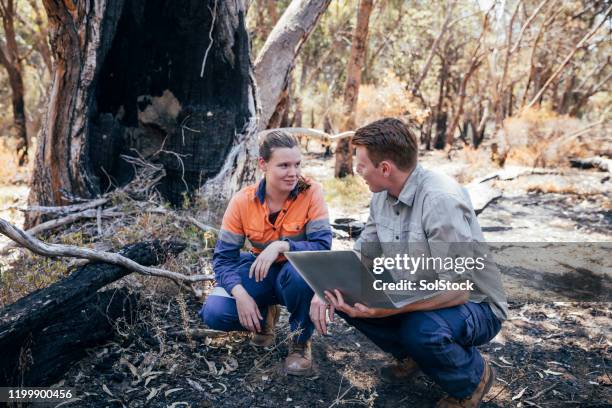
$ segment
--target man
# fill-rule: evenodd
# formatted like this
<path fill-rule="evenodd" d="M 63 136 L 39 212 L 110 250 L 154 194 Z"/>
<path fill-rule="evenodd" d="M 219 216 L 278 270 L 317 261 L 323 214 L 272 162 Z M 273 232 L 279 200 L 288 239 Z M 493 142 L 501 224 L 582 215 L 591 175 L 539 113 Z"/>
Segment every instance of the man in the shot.
<path fill-rule="evenodd" d="M 421 370 L 435 381 L 449 395 L 438 403 L 437 407 L 477 407 L 494 382 L 496 372 L 474 347 L 488 342 L 500 331 L 502 321 L 507 317 L 507 305 L 498 269 L 493 268 L 483 273 L 475 273 L 470 277 L 477 288 L 471 291 L 444 291 L 397 309 L 370 308 L 360 304 L 348 305 L 338 290 L 326 293 L 326 301 L 315 295 L 311 303 L 310 315 L 318 333 L 327 334 L 325 314 L 328 307 L 330 321 L 335 311 L 351 325 L 357 328 L 384 351 L 392 354 L 398 362 L 380 370 L 381 379 L 388 382 L 406 381 Z M 467 192 L 451 178 L 425 169 L 417 163 L 418 150 L 416 137 L 401 120 L 387 118 L 372 123 L 357 130 L 352 141 L 356 149 L 356 171 L 365 180 L 373 194 L 366 226 L 355 246 L 355 250 L 363 254 L 365 245 L 378 244 L 385 256 L 393 258 L 396 254 L 385 252 L 386 244 L 417 242 L 427 247 L 431 256 L 437 253 L 441 244 L 485 242 Z"/>

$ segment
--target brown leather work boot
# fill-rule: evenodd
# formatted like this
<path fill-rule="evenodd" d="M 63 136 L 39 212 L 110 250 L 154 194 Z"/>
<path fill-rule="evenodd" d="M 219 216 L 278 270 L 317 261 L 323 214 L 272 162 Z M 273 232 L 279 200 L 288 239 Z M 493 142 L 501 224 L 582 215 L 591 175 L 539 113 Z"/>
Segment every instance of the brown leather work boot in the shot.
<path fill-rule="evenodd" d="M 468 397 L 460 399 L 448 396 L 437 403 L 436 408 L 478 408 L 480 405 L 482 400 L 492 386 L 495 380 L 496 373 L 494 368 L 490 366 L 489 362 L 485 359 L 484 371 L 480 382 L 474 392 Z"/>
<path fill-rule="evenodd" d="M 411 357 L 407 357 L 401 360 L 398 360 L 393 364 L 386 365 L 380 368 L 379 374 L 382 381 L 389 384 L 397 384 L 407 382 L 421 372 L 421 371 L 416 362 Z"/>
<path fill-rule="evenodd" d="M 251 340 L 251 344 L 258 347 L 268 347 L 275 344 L 275 327 L 279 319 L 280 315 L 280 309 L 279 305 L 270 305 L 267 309 L 265 324 L 260 333 L 255 333 Z"/>
<path fill-rule="evenodd" d="M 284 369 L 286 373 L 290 375 L 303 376 L 309 375 L 313 373 L 313 366 L 311 344 L 311 340 L 309 340 L 305 343 L 292 343 L 289 349 L 289 353 L 284 363 Z"/>

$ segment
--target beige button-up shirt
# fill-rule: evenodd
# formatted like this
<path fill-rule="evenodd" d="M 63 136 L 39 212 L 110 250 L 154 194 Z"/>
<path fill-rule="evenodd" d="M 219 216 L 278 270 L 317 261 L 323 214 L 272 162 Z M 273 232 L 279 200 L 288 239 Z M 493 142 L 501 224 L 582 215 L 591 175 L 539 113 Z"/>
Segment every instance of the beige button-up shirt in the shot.
<path fill-rule="evenodd" d="M 470 249 L 481 248 L 485 241 L 467 190 L 450 177 L 424 168 L 418 163 L 415 169 L 408 178 L 399 196 L 395 198 L 385 191 L 373 194 L 370 206 L 370 215 L 363 231 L 355 246 L 355 251 L 362 252 L 366 246 L 369 255 L 374 247 L 375 251 L 386 257 L 396 257 L 399 248 L 418 248 L 419 252 L 429 257 L 447 257 L 453 244 L 463 253 Z M 506 319 L 508 314 L 507 300 L 503 288 L 499 270 L 493 262 L 488 262 L 486 269 L 471 271 L 469 278 L 474 284 L 476 288 L 470 292 L 470 302 L 488 302 L 496 316 L 501 320 Z M 437 271 L 441 279 L 453 280 L 452 276 L 445 271 Z"/>

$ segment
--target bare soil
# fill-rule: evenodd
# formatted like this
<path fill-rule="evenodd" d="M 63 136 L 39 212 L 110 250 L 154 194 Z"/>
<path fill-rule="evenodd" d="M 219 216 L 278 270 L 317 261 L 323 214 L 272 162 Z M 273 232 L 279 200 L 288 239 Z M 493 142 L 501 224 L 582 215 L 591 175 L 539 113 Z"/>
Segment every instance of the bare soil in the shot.
<path fill-rule="evenodd" d="M 135 287 L 143 296 L 139 322 L 131 326 L 118 325 L 115 341 L 90 350 L 90 355 L 72 368 L 58 385 L 75 387 L 77 399 L 62 406 L 197 407 L 203 406 L 297 407 L 363 406 L 384 407 L 429 407 L 444 394 L 442 390 L 424 375 L 399 387 L 380 383 L 377 368 L 391 360 L 365 337 L 338 318 L 331 328 L 331 335 L 324 338 L 315 334 L 313 348 L 317 369 L 315 376 L 305 378 L 286 376 L 280 368 L 286 354 L 289 337 L 285 310 L 278 326 L 276 346 L 264 350 L 251 347 L 246 333 L 230 333 L 217 336 L 196 336 L 191 331 L 204 328 L 197 314 L 200 304 L 186 295 L 178 295 L 174 289 L 160 291 L 150 289 L 152 285 L 134 284 L 136 280 L 130 276 L 117 284 Z M 496 382 L 482 407 L 607 407 L 612 405 L 611 311 L 610 302 L 559 302 L 534 291 L 526 302 L 521 295 L 530 290 L 509 274 L 505 277 L 510 303 L 510 319 L 504 323 L 501 333 L 489 344 L 479 348 L 497 370 Z M 610 174 L 593 171 L 565 170 L 554 176 L 526 175 L 514 179 L 489 181 L 492 186 L 503 191 L 502 197 L 490 205 L 479 217 L 488 241 L 496 242 L 546 241 L 550 242 L 611 241 Z M 422 158 L 423 163 L 464 179 L 467 163 L 446 160 L 435 152 Z M 312 153 L 306 160 L 308 173 L 320 180 L 331 176 L 333 161 Z M 330 208 L 331 218 L 351 217 L 365 222 L 368 200 L 365 196 L 359 210 L 348 212 L 343 208 Z M 337 231 L 333 248 L 350 248 L 354 242 Z M 483 169 L 472 178 L 497 170 Z M 559 184 L 564 186 L 559 193 L 553 192 Z"/>

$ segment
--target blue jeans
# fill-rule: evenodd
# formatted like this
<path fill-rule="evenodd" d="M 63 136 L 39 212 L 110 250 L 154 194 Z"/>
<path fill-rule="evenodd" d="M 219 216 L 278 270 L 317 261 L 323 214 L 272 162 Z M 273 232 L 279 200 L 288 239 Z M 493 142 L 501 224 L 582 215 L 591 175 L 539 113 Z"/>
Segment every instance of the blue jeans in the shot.
<path fill-rule="evenodd" d="M 263 281 L 256 282 L 254 278 L 249 278 L 249 270 L 256 257 L 252 253 L 241 253 L 238 269 L 242 280 L 241 284 L 259 306 L 260 312 L 264 319 L 260 323 L 264 325 L 268 305 L 283 304 L 290 314 L 289 321 L 292 332 L 300 330 L 296 342 L 305 343 L 312 335 L 314 326 L 309 317 L 310 303 L 314 294 L 311 289 L 289 262 L 275 263 L 271 266 L 267 275 Z M 199 313 L 207 326 L 213 329 L 225 331 L 242 331 L 247 330 L 240 324 L 235 299 L 232 297 L 210 295 Z"/>
<path fill-rule="evenodd" d="M 445 391 L 452 396 L 462 399 L 472 394 L 481 380 L 485 362 L 476 347 L 490 341 L 501 330 L 501 323 L 491 310 L 489 304 L 469 302 L 458 306 L 431 311 L 410 312 L 383 318 L 352 318 L 341 312 L 337 312 L 347 323 L 355 327 L 365 335 L 384 351 L 399 359 L 410 357 L 418 364 L 422 371 L 430 377 Z"/>

